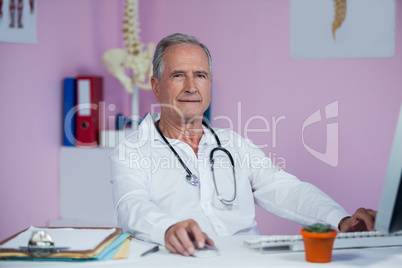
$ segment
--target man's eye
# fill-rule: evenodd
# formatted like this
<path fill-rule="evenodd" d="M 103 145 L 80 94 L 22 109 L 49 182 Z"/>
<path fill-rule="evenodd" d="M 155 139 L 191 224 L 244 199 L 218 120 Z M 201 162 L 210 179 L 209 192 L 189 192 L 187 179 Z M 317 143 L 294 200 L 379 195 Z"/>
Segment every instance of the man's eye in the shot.
<path fill-rule="evenodd" d="M 183 74 L 175 74 L 174 77 L 181 78 L 179 77 L 183 77 Z"/>
<path fill-rule="evenodd" d="M 197 77 L 200 78 L 204 78 L 205 80 L 206 76 L 207 75 L 202 74 L 198 74 Z"/>

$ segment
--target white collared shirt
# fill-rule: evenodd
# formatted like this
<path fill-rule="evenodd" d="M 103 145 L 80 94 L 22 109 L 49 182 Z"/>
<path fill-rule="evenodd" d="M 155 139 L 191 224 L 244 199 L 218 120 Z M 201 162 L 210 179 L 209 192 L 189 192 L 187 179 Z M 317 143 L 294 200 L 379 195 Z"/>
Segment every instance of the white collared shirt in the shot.
<path fill-rule="evenodd" d="M 111 155 L 111 169 L 116 220 L 119 227 L 141 239 L 158 243 L 163 245 L 165 232 L 172 225 L 180 221 L 194 219 L 208 236 L 224 236 L 240 234 L 258 234 L 254 203 L 279 216 L 301 224 L 311 224 L 317 222 L 329 223 L 336 228 L 342 218 L 349 215 L 342 207 L 313 185 L 300 181 L 294 176 L 274 166 L 269 158 L 249 140 L 244 139 L 233 131 L 215 130 L 223 147 L 231 153 L 235 163 L 237 194 L 234 206 L 226 206 L 219 201 L 216 188 L 224 199 L 231 199 L 234 193 L 234 180 L 227 156 L 218 150 L 214 155 L 214 159 L 221 162 L 215 165 L 216 189 L 209 162 L 211 150 L 218 146 L 213 134 L 204 127 L 204 132 L 199 144 L 198 158 L 189 145 L 181 141 L 173 139 L 167 139 L 192 173 L 200 179 L 200 186 L 190 185 L 186 179 L 187 173 L 174 154 L 159 135 L 153 122 L 159 119 L 159 114 L 148 114 L 139 127 L 138 131 L 131 134 L 115 148 Z"/>

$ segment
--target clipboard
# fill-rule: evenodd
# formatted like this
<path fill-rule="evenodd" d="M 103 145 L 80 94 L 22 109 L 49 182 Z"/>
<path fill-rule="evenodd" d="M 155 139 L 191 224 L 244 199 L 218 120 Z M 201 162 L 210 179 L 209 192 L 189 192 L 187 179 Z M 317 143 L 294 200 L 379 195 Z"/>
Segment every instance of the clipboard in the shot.
<path fill-rule="evenodd" d="M 0 260 L 13 260 L 58 261 L 78 261 L 107 260 L 127 258 L 129 254 L 130 236 L 128 233 L 122 233 L 121 228 L 108 228 L 96 227 L 92 228 L 80 227 L 34 227 L 32 226 L 0 242 Z M 56 253 L 52 253 L 45 256 L 35 256 L 23 251 L 19 248 L 27 245 L 29 238 L 27 239 L 34 230 L 43 230 L 54 236 L 55 245 L 61 247 L 68 247 L 68 249 L 64 249 Z"/>

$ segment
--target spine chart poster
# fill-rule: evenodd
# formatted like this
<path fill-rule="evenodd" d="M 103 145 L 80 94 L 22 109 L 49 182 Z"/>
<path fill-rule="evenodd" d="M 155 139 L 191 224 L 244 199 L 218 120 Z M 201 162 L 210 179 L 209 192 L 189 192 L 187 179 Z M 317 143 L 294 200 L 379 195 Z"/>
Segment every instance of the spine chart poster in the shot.
<path fill-rule="evenodd" d="M 395 0 L 290 0 L 291 48 L 291 56 L 294 58 L 389 58 L 394 56 L 395 36 Z"/>

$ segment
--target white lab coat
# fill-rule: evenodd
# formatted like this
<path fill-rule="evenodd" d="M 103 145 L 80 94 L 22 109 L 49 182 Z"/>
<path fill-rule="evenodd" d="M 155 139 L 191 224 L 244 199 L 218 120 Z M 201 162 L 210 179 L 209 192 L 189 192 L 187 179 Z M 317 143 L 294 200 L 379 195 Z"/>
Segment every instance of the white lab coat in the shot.
<path fill-rule="evenodd" d="M 218 145 L 211 132 L 205 128 L 203 136 L 199 144 L 198 157 L 187 143 L 172 139 L 167 139 L 189 168 L 200 180 L 200 186 L 196 187 L 189 184 L 186 180 L 187 174 L 173 153 L 158 134 L 153 121 L 159 120 L 160 114 L 149 114 L 140 125 L 138 131 L 129 135 L 125 141 L 120 143 L 110 155 L 115 213 L 118 226 L 144 240 L 164 244 L 164 234 L 169 227 L 177 222 L 193 218 L 205 233 L 211 236 L 224 236 L 242 234 L 258 234 L 254 203 L 279 216 L 301 224 L 311 224 L 317 222 L 327 223 L 336 228 L 341 219 L 349 215 L 345 210 L 327 195 L 311 184 L 302 182 L 292 175 L 274 166 L 269 158 L 253 144 L 232 131 L 216 130 L 223 147 L 230 151 L 235 161 L 235 168 L 237 187 L 237 195 L 234 206 L 226 206 L 218 200 L 209 163 L 209 152 Z M 232 171 L 228 166 L 229 161 L 218 151 L 214 157 L 223 164 L 216 169 L 216 182 L 219 193 L 226 199 L 230 199 L 234 192 Z"/>

